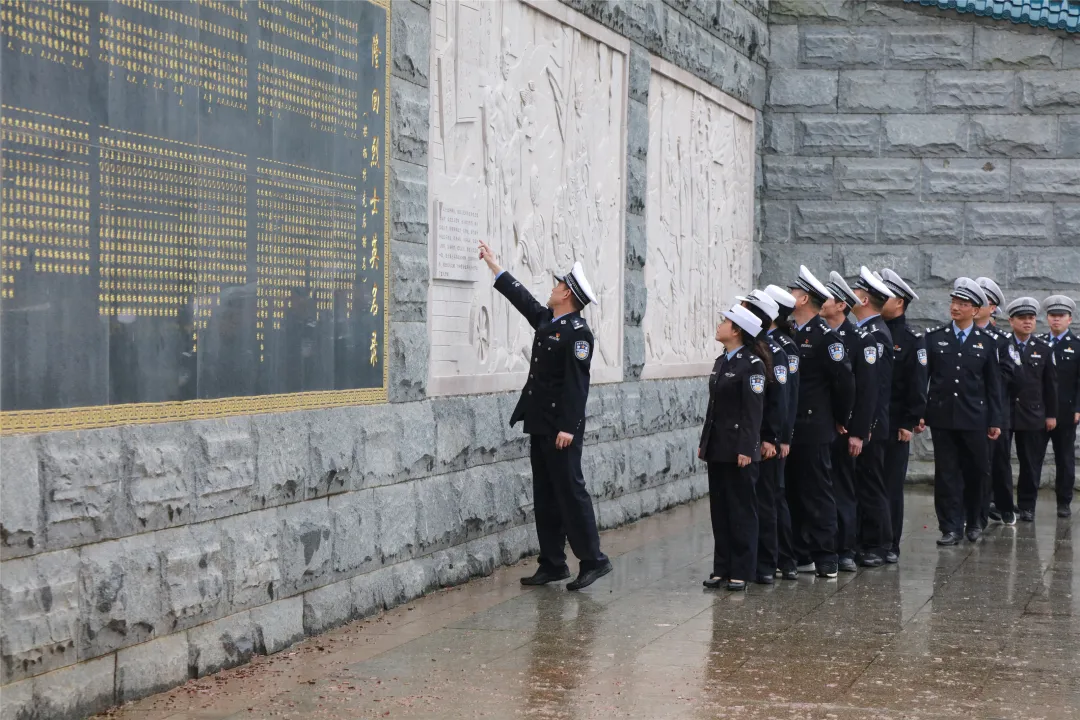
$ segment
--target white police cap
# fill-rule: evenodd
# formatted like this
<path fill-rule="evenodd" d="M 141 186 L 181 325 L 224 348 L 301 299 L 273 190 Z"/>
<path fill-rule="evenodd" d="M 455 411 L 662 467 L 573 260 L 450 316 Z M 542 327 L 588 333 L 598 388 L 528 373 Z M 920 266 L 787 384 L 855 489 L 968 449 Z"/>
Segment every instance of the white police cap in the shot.
<path fill-rule="evenodd" d="M 771 297 L 760 289 L 754 289 L 745 296 L 737 296 L 735 301 L 748 303 L 762 312 L 772 321 L 776 319 L 779 314 L 780 308 L 779 304 Z"/>
<path fill-rule="evenodd" d="M 860 268 L 859 278 L 855 283 L 855 287 L 861 289 L 882 300 L 886 300 L 896 296 L 875 273 L 872 273 L 865 265 Z"/>
<path fill-rule="evenodd" d="M 796 281 L 788 288 L 797 288 L 817 297 L 821 302 L 833 298 L 832 294 L 809 270 L 805 265 L 800 265 L 799 275 Z"/>
<path fill-rule="evenodd" d="M 757 337 L 763 329 L 761 319 L 749 310 L 741 305 L 736 304 L 728 311 L 722 314 L 725 318 L 730 320 L 741 328 L 753 337 Z"/>
<path fill-rule="evenodd" d="M 884 284 L 897 296 L 905 299 L 910 302 L 920 298 L 909 285 L 894 270 L 885 267 L 881 272 L 881 278 Z"/>
<path fill-rule="evenodd" d="M 1071 298 L 1065 295 L 1058 294 L 1047 297 L 1042 304 L 1043 310 L 1048 313 L 1067 313 L 1071 315 L 1075 313 L 1076 305 L 1075 301 Z"/>
<path fill-rule="evenodd" d="M 960 276 L 954 283 L 954 288 L 950 295 L 951 297 L 967 301 L 978 307 L 984 306 L 989 303 L 986 295 L 978 283 L 968 277 Z"/>
<path fill-rule="evenodd" d="M 764 292 L 777 303 L 780 307 L 785 308 L 790 311 L 795 307 L 796 301 L 793 295 L 786 290 L 774 284 L 771 284 L 766 287 Z"/>
<path fill-rule="evenodd" d="M 1006 311 L 1010 318 L 1023 315 L 1037 315 L 1040 305 L 1037 299 L 1027 296 L 1023 296 L 1015 299 L 1007 305 Z"/>
<path fill-rule="evenodd" d="M 830 271 L 830 279 L 826 286 L 830 293 L 837 299 L 851 307 L 861 304 L 851 288 L 840 274 L 835 271 Z"/>
<path fill-rule="evenodd" d="M 570 272 L 563 276 L 555 276 L 556 280 L 565 283 L 579 302 L 583 307 L 591 303 L 599 306 L 599 302 L 593 292 L 591 286 L 585 276 L 583 268 L 579 260 L 574 264 Z"/>
<path fill-rule="evenodd" d="M 980 277 L 975 280 L 983 290 L 987 297 L 990 303 L 999 306 L 1004 305 L 1004 295 L 1000 288 L 994 280 L 988 277 Z"/>

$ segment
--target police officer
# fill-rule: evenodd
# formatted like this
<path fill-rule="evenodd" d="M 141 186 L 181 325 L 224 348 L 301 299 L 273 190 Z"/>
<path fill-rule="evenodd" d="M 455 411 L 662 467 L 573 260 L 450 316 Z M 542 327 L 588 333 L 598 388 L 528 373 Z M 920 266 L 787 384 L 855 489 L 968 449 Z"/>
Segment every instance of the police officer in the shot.
<path fill-rule="evenodd" d="M 509 273 L 501 269 L 488 245 L 480 242 L 480 256 L 495 276 L 495 289 L 506 297 L 535 330 L 529 376 L 509 423 L 523 422 L 523 430 L 530 435 L 530 456 L 533 474 L 535 520 L 540 548 L 539 567 L 535 574 L 520 581 L 525 585 L 538 585 L 569 578 L 564 547 L 567 540 L 579 561 L 579 575 L 566 586 L 572 591 L 586 587 L 611 571 L 611 563 L 601 550 L 593 506 L 581 471 L 581 459 L 591 361 L 594 350 L 594 338 L 580 311 L 596 299 L 579 262 L 567 275 L 555 278 L 556 282 L 546 305 L 542 305 Z"/>
<path fill-rule="evenodd" d="M 892 537 L 891 549 L 883 556 L 887 563 L 898 563 L 904 516 L 904 486 L 910 455 L 910 444 L 915 432 L 919 430 L 925 413 L 927 384 L 927 356 L 924 335 L 907 322 L 906 311 L 913 301 L 918 300 L 918 296 L 908 283 L 892 269 L 884 268 L 881 272 L 882 281 L 895 295 L 885 302 L 882 313 L 893 339 L 894 368 L 889 408 L 889 431 L 885 454 L 886 482 L 888 491 Z"/>
<path fill-rule="evenodd" d="M 968 541 L 978 541 L 982 532 L 982 515 L 989 476 L 989 440 L 999 438 L 1002 412 L 1000 382 L 995 339 L 974 325 L 976 309 L 988 303 L 984 292 L 973 279 L 962 277 L 957 279 L 951 294 L 950 313 L 953 322 L 928 330 L 927 335 L 929 389 L 925 421 L 932 431 L 935 455 L 935 507 L 942 536 L 937 542 L 942 547 L 961 543 L 966 525 Z"/>
<path fill-rule="evenodd" d="M 699 457 L 707 462 L 710 494 L 710 508 L 715 547 L 713 573 L 703 584 L 709 588 L 717 588 L 724 582 L 728 590 L 741 591 L 755 575 L 758 525 L 755 488 L 761 457 L 761 427 L 764 409 L 766 384 L 770 381 L 769 349 L 761 339 L 762 329 L 760 318 L 742 305 L 734 305 L 716 328 L 715 339 L 723 344 L 726 352 L 717 359 L 709 383 L 709 401 L 699 447 Z"/>
<path fill-rule="evenodd" d="M 798 348 L 793 339 L 790 316 L 796 305 L 794 295 L 776 285 L 768 285 L 764 292 L 778 304 L 778 314 L 771 324 L 768 335 L 780 344 L 788 358 L 787 389 L 788 415 L 781 441 L 778 464 L 779 486 L 780 491 L 777 498 L 778 571 L 783 579 L 798 580 L 798 572 L 786 488 L 786 466 L 792 440 L 797 411 L 800 381 L 800 358 Z"/>
<path fill-rule="evenodd" d="M 856 495 L 858 503 L 858 534 L 860 549 L 859 563 L 864 567 L 878 567 L 885 563 L 885 556 L 891 549 L 893 537 L 887 486 L 885 476 L 885 451 L 890 431 L 889 422 L 894 356 L 892 335 L 881 316 L 884 303 L 894 295 L 866 266 L 862 266 L 853 290 L 860 302 L 852 308 L 858 320 L 856 327 L 876 342 L 877 358 L 877 403 L 870 433 L 856 462 Z"/>
<path fill-rule="evenodd" d="M 1050 331 L 1044 338 L 1052 347 L 1057 368 L 1058 384 L 1057 424 L 1050 434 L 1050 440 L 1053 445 L 1056 469 L 1055 482 L 1058 518 L 1067 518 L 1071 516 L 1071 505 L 1075 480 L 1075 447 L 1077 426 L 1080 421 L 1080 338 L 1069 329 L 1077 304 L 1066 295 L 1054 295 L 1044 299 L 1043 308 L 1046 313 Z"/>
<path fill-rule="evenodd" d="M 773 584 L 775 572 L 779 567 L 779 501 L 783 490 L 782 473 L 781 442 L 788 438 L 787 431 L 789 420 L 788 356 L 776 338 L 764 334 L 763 339 L 768 347 L 774 381 L 766 384 L 764 413 L 761 425 L 761 459 L 756 486 L 758 525 L 758 538 L 756 582 L 768 585 Z M 735 298 L 758 317 L 763 327 L 770 327 L 779 314 L 779 305 L 762 290 L 754 289 L 748 295 Z"/>
<path fill-rule="evenodd" d="M 998 366 L 1001 373 L 1002 405 L 1003 409 L 1001 435 L 991 442 L 991 480 L 988 499 L 989 503 L 987 514 L 988 519 L 1011 525 L 1016 523 L 1016 509 L 1013 499 L 1013 482 L 1011 456 L 1012 437 L 1011 424 L 1011 413 L 1007 410 L 1012 389 L 1014 364 L 1008 351 L 1012 338 L 1012 331 L 997 327 L 994 320 L 997 316 L 999 307 L 1004 304 L 1004 295 L 997 283 L 989 277 L 980 277 L 975 280 L 984 291 L 988 301 L 986 305 L 977 310 L 975 324 L 994 338 L 998 348 Z"/>
<path fill-rule="evenodd" d="M 1033 335 L 1040 303 L 1032 297 L 1020 297 L 1011 302 L 1007 308 L 1015 342 L 1008 344 L 1008 355 L 1015 365 L 1013 388 L 1010 398 L 1010 408 L 1020 470 L 1017 485 L 1017 501 L 1020 521 L 1033 522 L 1048 434 L 1056 428 L 1058 394 L 1056 368 L 1053 359 L 1053 351 L 1045 340 Z"/>
<path fill-rule="evenodd" d="M 794 543 L 801 571 L 816 571 L 819 577 L 834 578 L 838 572 L 836 546 L 836 505 L 832 487 L 830 446 L 837 435 L 837 427 L 848 421 L 854 402 L 854 381 L 850 362 L 843 340 L 819 315 L 823 303 L 833 295 L 805 266 L 801 266 L 798 278 L 789 289 L 797 301 L 792 316 L 796 324 L 796 341 L 800 357 L 798 406 L 790 454 L 786 468 L 787 496 L 791 514 Z"/>
<path fill-rule="evenodd" d="M 851 309 L 859 303 L 853 291 L 840 274 L 832 271 L 826 287 L 834 297 L 823 303 L 821 315 L 833 330 L 840 334 L 853 367 L 855 387 L 855 400 L 851 415 L 841 424 L 847 432 L 840 432 L 831 444 L 832 479 L 837 511 L 837 550 L 839 571 L 856 572 L 857 532 L 856 462 L 869 438 L 878 400 L 878 383 L 877 342 L 855 326 L 847 316 Z"/>

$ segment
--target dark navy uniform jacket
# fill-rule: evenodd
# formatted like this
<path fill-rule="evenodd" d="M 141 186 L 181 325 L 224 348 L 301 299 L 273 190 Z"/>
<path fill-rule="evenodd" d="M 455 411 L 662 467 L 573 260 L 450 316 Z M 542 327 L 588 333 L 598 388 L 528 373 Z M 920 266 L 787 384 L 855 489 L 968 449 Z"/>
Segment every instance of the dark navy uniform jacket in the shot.
<path fill-rule="evenodd" d="M 998 363 L 997 342 L 993 336 L 974 325 L 969 327 L 963 346 L 959 342 L 951 323 L 933 328 L 926 333 L 929 387 L 925 418 L 927 426 L 958 430 L 979 431 L 1002 426 L 1001 379 Z"/>
<path fill-rule="evenodd" d="M 1074 423 L 1074 414 L 1080 412 L 1080 338 L 1068 330 L 1060 341 L 1053 346 L 1058 382 L 1057 418 L 1059 425 Z M 1045 335 L 1041 338 L 1048 343 L 1052 340 L 1050 335 Z"/>
<path fill-rule="evenodd" d="M 927 370 L 928 360 L 924 335 L 907 323 L 905 314 L 886 322 L 893 339 L 893 366 L 892 389 L 889 407 L 889 432 L 894 436 L 899 429 L 913 431 L 925 416 L 927 396 Z"/>
<path fill-rule="evenodd" d="M 786 408 L 787 415 L 780 440 L 781 444 L 791 445 L 798 408 L 798 402 L 800 382 L 800 357 L 797 345 L 791 337 L 777 329 L 773 331 L 767 336 L 779 343 L 787 357 Z M 774 352 L 774 361 L 776 357 Z"/>
<path fill-rule="evenodd" d="M 836 331 L 843 341 L 853 367 L 855 390 L 855 399 L 850 417 L 841 423 L 847 430 L 849 436 L 867 440 L 870 436 L 877 407 L 879 382 L 878 378 L 877 341 L 845 318 Z"/>
<path fill-rule="evenodd" d="M 1002 412 L 1002 430 L 1012 427 L 1011 411 L 1009 411 L 1012 396 L 1015 391 L 1015 364 L 1008 350 L 1010 344 L 1014 342 L 1012 332 L 1004 330 L 990 322 L 983 330 L 993 336 L 997 342 L 998 352 L 998 366 L 1001 374 Z"/>
<path fill-rule="evenodd" d="M 523 431 L 529 434 L 552 435 L 562 431 L 573 435 L 577 441 L 585 431 L 585 409 L 590 383 L 590 368 L 594 347 L 593 335 L 584 319 L 576 311 L 554 320 L 552 310 L 538 302 L 510 273 L 504 271 L 495 281 L 495 289 L 507 298 L 535 330 L 529 376 L 510 421 L 511 425 L 523 420 Z"/>
<path fill-rule="evenodd" d="M 892 334 L 881 315 L 870 319 L 859 328 L 876 342 L 877 358 L 877 400 L 870 433 L 876 440 L 886 440 L 890 431 L 890 407 L 892 388 L 892 377 L 894 370 L 894 355 Z"/>
<path fill-rule="evenodd" d="M 1032 335 L 1021 350 L 1014 336 L 1011 340 L 1007 354 L 1014 367 L 1013 389 L 1010 398 L 1012 428 L 1019 431 L 1044 431 L 1046 418 L 1057 418 L 1058 393 L 1056 368 L 1053 358 L 1053 353 L 1048 343 Z"/>
<path fill-rule="evenodd" d="M 777 340 L 770 336 L 765 338 L 771 352 L 773 378 L 766 384 L 764 413 L 761 428 L 761 441 L 775 445 L 788 442 L 786 434 L 790 416 L 788 409 L 789 403 L 788 365 L 789 361 L 787 354 Z"/>
<path fill-rule="evenodd" d="M 802 328 L 797 330 L 795 339 L 800 357 L 798 406 L 792 442 L 796 444 L 828 444 L 836 437 L 835 425 L 847 423 L 852 410 L 855 390 L 851 362 L 842 338 L 819 316 L 815 316 Z"/>
<path fill-rule="evenodd" d="M 767 381 L 765 365 L 761 359 L 744 347 L 728 360 L 726 353 L 717 359 L 709 380 L 709 402 L 700 442 L 702 458 L 708 462 L 737 462 L 737 455 L 747 455 L 755 462 L 761 459 L 761 427 L 765 404 L 765 394 Z"/>

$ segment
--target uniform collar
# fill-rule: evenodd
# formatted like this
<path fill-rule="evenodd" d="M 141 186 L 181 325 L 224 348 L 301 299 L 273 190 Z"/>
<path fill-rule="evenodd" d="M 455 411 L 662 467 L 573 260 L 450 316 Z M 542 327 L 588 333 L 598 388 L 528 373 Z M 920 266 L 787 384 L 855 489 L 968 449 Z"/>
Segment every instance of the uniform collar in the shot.
<path fill-rule="evenodd" d="M 873 315 L 858 321 L 856 324 L 856 327 L 861 327 L 867 323 L 875 319 L 880 317 L 880 314 L 875 314 Z"/>
<path fill-rule="evenodd" d="M 973 331 L 974 331 L 978 328 L 974 323 L 965 330 L 961 330 L 957 325 L 955 321 L 951 321 L 951 326 L 954 337 L 961 332 L 964 332 L 965 339 L 971 335 Z"/>
<path fill-rule="evenodd" d="M 1068 328 L 1060 334 L 1055 336 L 1051 333 L 1049 334 L 1049 338 L 1054 341 L 1060 343 L 1069 335 L 1070 329 Z"/>
<path fill-rule="evenodd" d="M 740 346 L 726 353 L 726 359 L 731 360 L 734 355 L 741 350 L 745 346 L 741 345 Z"/>

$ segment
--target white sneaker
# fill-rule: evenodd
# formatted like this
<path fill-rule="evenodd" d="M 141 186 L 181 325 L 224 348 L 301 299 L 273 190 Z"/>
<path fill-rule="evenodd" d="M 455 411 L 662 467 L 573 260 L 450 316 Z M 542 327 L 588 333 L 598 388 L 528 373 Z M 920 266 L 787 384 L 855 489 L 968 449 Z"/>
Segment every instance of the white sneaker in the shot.
<path fill-rule="evenodd" d="M 799 573 L 816 573 L 816 566 L 812 561 L 811 563 L 800 565 L 798 565 L 797 569 Z"/>

